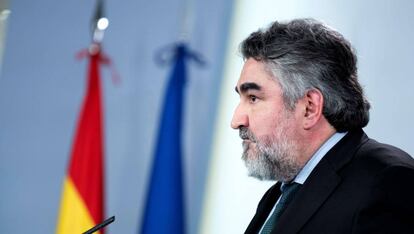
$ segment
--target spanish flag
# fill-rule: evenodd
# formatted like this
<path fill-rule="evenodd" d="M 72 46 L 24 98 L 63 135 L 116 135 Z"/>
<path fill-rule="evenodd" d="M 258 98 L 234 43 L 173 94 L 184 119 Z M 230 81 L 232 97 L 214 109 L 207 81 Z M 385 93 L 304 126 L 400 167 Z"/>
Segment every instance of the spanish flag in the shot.
<path fill-rule="evenodd" d="M 64 181 L 62 197 L 57 227 L 57 234 L 67 234 L 82 233 L 99 223 L 103 222 L 103 216 L 104 209 L 103 204 L 104 198 L 103 194 L 104 190 L 103 166 L 103 142 L 102 115 L 101 96 L 99 66 L 103 60 L 99 48 L 93 53 L 88 53 L 89 61 L 89 72 L 87 92 L 84 101 L 77 127 L 75 138 L 73 144 L 68 172 Z M 103 230 L 97 233 L 103 234 Z"/>

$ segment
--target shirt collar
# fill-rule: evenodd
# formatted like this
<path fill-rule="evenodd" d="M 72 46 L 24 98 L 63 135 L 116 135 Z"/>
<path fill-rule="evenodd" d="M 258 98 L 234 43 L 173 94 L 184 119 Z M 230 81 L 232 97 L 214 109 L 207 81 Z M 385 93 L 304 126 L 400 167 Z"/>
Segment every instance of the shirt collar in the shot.
<path fill-rule="evenodd" d="M 330 137 L 313 155 L 308 161 L 302 169 L 295 178 L 294 182 L 301 184 L 305 184 L 304 183 L 316 166 L 331 148 L 341 140 L 347 133 L 347 132 L 343 133 L 339 133 L 337 132 Z"/>

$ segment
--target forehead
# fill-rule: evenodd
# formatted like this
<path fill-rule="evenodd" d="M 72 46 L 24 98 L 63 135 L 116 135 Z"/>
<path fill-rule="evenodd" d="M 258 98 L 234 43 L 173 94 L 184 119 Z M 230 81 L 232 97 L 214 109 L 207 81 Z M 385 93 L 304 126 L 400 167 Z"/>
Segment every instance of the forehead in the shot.
<path fill-rule="evenodd" d="M 241 72 L 240 78 L 239 78 L 236 89 L 240 91 L 244 84 L 254 84 L 258 86 L 262 89 L 275 88 L 279 88 L 279 85 L 275 78 L 271 75 L 269 71 L 266 70 L 266 65 L 262 62 L 256 60 L 252 58 L 249 58 L 245 63 Z"/>

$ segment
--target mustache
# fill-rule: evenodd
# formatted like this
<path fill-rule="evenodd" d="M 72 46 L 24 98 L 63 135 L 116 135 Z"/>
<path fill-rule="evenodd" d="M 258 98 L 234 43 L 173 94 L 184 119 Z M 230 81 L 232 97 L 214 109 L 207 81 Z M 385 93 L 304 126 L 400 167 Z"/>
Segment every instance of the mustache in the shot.
<path fill-rule="evenodd" d="M 242 140 L 249 140 L 253 142 L 256 142 L 256 138 L 252 132 L 248 129 L 245 127 L 240 127 L 239 130 L 239 135 Z"/>

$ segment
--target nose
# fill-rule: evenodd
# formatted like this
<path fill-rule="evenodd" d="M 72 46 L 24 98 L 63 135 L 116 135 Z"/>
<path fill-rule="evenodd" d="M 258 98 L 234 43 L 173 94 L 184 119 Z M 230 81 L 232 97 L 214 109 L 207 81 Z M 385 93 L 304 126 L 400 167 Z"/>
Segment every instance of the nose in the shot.
<path fill-rule="evenodd" d="M 231 127 L 234 129 L 238 129 L 241 127 L 248 127 L 249 123 L 248 116 L 247 114 L 240 105 L 235 109 L 231 123 Z"/>

